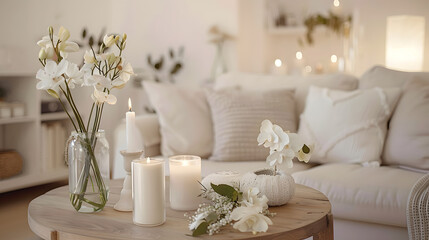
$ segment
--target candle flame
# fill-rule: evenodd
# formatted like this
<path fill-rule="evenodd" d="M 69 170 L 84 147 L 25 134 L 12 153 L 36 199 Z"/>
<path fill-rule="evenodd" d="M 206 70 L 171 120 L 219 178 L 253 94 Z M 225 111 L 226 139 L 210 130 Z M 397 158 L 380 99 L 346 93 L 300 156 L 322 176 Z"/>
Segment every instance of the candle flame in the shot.
<path fill-rule="evenodd" d="M 130 97 L 128 101 L 129 111 L 132 111 L 132 105 Z"/>
<path fill-rule="evenodd" d="M 185 160 L 182 161 L 182 166 L 188 166 L 189 165 L 189 161 Z"/>
<path fill-rule="evenodd" d="M 146 159 L 147 163 L 150 163 L 150 158 L 148 156 Z"/>

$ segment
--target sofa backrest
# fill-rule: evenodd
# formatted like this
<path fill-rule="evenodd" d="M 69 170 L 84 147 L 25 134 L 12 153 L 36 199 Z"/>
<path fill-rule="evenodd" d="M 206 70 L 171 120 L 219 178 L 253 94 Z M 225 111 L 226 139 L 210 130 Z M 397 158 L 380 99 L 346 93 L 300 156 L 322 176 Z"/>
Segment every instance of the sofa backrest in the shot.
<path fill-rule="evenodd" d="M 359 83 L 359 89 L 366 89 L 376 87 L 386 88 L 397 87 L 404 87 L 404 85 L 412 80 L 417 79 L 429 81 L 429 72 L 408 72 L 398 71 L 386 68 L 382 66 L 374 66 L 365 72 L 361 77 Z"/>
<path fill-rule="evenodd" d="M 308 93 L 309 87 L 311 85 L 341 90 L 355 90 L 358 86 L 358 79 L 353 76 L 341 73 L 321 75 L 301 76 L 290 76 L 268 75 L 263 75 L 235 72 L 231 72 L 220 76 L 216 80 L 214 87 L 215 90 L 220 90 L 230 88 L 238 88 L 244 90 L 248 90 L 252 91 L 261 90 L 288 89 L 295 89 L 295 98 L 297 105 L 297 117 L 304 111 L 306 97 Z"/>

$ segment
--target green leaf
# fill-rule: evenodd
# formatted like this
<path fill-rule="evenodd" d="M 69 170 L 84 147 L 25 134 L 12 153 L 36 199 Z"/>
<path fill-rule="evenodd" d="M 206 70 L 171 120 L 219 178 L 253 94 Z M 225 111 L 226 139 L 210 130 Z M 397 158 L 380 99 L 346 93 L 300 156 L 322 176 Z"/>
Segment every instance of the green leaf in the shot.
<path fill-rule="evenodd" d="M 232 187 L 228 185 L 224 184 L 214 185 L 216 184 L 211 183 L 211 186 L 215 192 L 223 196 L 227 197 L 233 201 L 237 201 L 238 199 L 238 192 Z"/>
<path fill-rule="evenodd" d="M 207 233 L 207 229 L 209 224 L 207 222 L 203 222 L 193 231 L 192 236 L 196 237 L 197 236 L 202 235 Z"/>
<path fill-rule="evenodd" d="M 302 151 L 306 154 L 310 153 L 310 148 L 306 145 L 304 144 L 303 148 L 302 146 Z"/>
<path fill-rule="evenodd" d="M 217 220 L 218 219 L 218 215 L 214 212 L 212 212 L 205 218 L 207 222 L 208 224 L 209 222 L 209 224 Z"/>

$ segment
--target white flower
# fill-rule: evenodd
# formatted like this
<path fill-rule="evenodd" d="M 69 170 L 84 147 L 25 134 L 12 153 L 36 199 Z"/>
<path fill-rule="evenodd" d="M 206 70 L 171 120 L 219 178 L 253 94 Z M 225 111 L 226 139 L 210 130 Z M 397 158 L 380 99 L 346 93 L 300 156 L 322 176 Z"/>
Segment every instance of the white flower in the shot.
<path fill-rule="evenodd" d="M 53 59 L 57 56 L 55 56 L 55 51 L 53 47 L 52 43 L 49 37 L 50 36 L 44 36 L 42 39 L 37 42 L 37 46 L 38 45 L 45 51 L 46 55 L 46 59 Z M 57 41 L 58 41 L 58 37 L 54 35 L 53 38 L 54 42 Z"/>
<path fill-rule="evenodd" d="M 243 193 L 243 197 L 242 204 L 243 204 L 248 207 L 253 207 L 251 206 L 257 207 L 261 209 L 261 211 L 268 209 L 267 201 L 268 203 L 268 199 L 264 194 L 262 197 L 258 197 L 259 192 L 260 192 L 258 188 L 250 188 L 245 192 Z"/>
<path fill-rule="evenodd" d="M 288 146 L 295 152 L 297 153 L 300 149 L 301 150 L 304 144 L 304 142 L 300 136 L 298 134 L 294 133 L 287 133 L 290 141 L 289 142 Z"/>
<path fill-rule="evenodd" d="M 288 168 L 292 168 L 293 167 L 293 163 L 292 161 L 295 156 L 295 152 L 290 148 L 286 148 L 281 151 L 274 151 L 270 153 L 266 160 L 269 164 L 270 166 L 279 165 L 283 163 L 284 161 Z"/>
<path fill-rule="evenodd" d="M 298 160 L 303 162 L 308 163 L 311 157 L 314 147 L 314 145 L 307 146 L 306 144 L 307 148 L 308 148 L 308 153 L 304 153 L 303 148 L 304 150 L 304 147 L 298 151 L 297 156 Z"/>
<path fill-rule="evenodd" d="M 41 48 L 39 52 L 39 59 L 43 60 L 47 58 L 47 54 L 45 49 L 43 48 Z"/>
<path fill-rule="evenodd" d="M 58 36 L 60 40 L 60 41 L 64 42 L 68 40 L 70 36 L 70 34 L 68 30 L 62 26 L 61 26 L 59 30 Z"/>
<path fill-rule="evenodd" d="M 117 99 L 115 96 L 106 92 L 100 91 L 95 87 L 94 86 L 94 91 L 92 95 L 91 96 L 95 103 L 100 104 L 107 103 L 112 105 L 116 103 Z"/>
<path fill-rule="evenodd" d="M 93 64 L 97 62 L 96 58 L 94 56 L 91 50 L 86 50 L 84 56 L 84 60 L 85 64 Z"/>
<path fill-rule="evenodd" d="M 75 84 L 78 85 L 82 85 L 83 83 L 82 76 L 83 78 L 84 73 L 81 71 L 79 69 L 77 65 L 73 63 L 69 62 L 68 66 L 65 73 L 66 74 L 68 78 L 67 81 L 69 85 L 70 88 L 74 88 Z"/>
<path fill-rule="evenodd" d="M 269 147 L 273 152 L 273 150 L 280 151 L 289 143 L 289 137 L 283 130 L 280 126 L 273 124 L 268 120 L 264 120 L 261 124 L 260 130 L 260 134 L 258 136 L 257 140 L 259 144 L 260 145 L 264 144 L 264 147 Z"/>
<path fill-rule="evenodd" d="M 132 67 L 130 63 L 123 61 L 120 66 L 121 66 L 120 78 L 124 81 L 124 83 L 128 82 L 131 76 L 135 75 L 135 74 Z"/>
<path fill-rule="evenodd" d="M 194 221 L 190 224 L 189 225 L 189 230 L 191 230 L 191 231 L 195 229 L 203 222 L 204 222 L 205 218 L 207 217 L 209 213 L 207 212 L 203 212 L 199 214 L 194 217 L 193 218 Z"/>
<path fill-rule="evenodd" d="M 68 66 L 68 61 L 63 60 L 58 64 L 54 61 L 48 60 L 44 68 L 39 70 L 36 75 L 36 79 L 42 80 L 37 83 L 36 87 L 40 90 L 47 90 L 49 94 L 50 94 L 58 99 L 60 91 L 60 87 L 65 85 L 64 81 L 64 77 L 62 76 L 65 72 Z"/>
<path fill-rule="evenodd" d="M 67 57 L 69 52 L 75 52 L 79 51 L 79 47 L 77 43 L 69 41 L 60 42 L 60 43 L 58 47 L 59 52 L 60 50 L 60 55 L 64 58 L 66 58 Z"/>
<path fill-rule="evenodd" d="M 271 220 L 267 217 L 260 213 L 259 208 L 255 207 L 238 207 L 233 210 L 231 214 L 231 218 L 237 222 L 233 226 L 234 229 L 237 229 L 242 232 L 251 232 L 255 233 L 260 232 L 265 232 L 268 230 L 268 226 L 273 224 Z"/>
<path fill-rule="evenodd" d="M 114 35 L 109 35 L 111 36 L 105 35 L 103 39 L 103 42 L 106 47 L 109 47 L 113 45 L 116 41 L 116 39 Z"/>

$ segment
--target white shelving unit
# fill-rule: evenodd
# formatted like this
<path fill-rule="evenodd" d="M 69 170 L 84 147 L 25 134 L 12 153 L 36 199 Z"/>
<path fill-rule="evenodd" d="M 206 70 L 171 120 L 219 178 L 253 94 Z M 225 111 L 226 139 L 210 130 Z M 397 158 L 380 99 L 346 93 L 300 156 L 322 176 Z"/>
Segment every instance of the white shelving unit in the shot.
<path fill-rule="evenodd" d="M 0 74 L 0 87 L 7 90 L 6 101 L 17 101 L 25 104 L 25 117 L 0 119 L 0 149 L 12 149 L 17 151 L 23 159 L 23 169 L 21 173 L 15 176 L 5 179 L 0 180 L 0 193 L 23 188 L 42 184 L 67 179 L 68 177 L 68 170 L 66 166 L 60 164 L 54 169 L 44 169 L 44 159 L 42 159 L 42 123 L 50 121 L 60 121 L 62 125 L 66 127 L 67 131 L 70 132 L 71 128 L 67 115 L 63 112 L 57 113 L 41 114 L 41 104 L 42 92 L 36 89 L 36 85 L 37 81 L 34 75 L 30 76 L 20 76 L 18 75 L 4 76 Z"/>

